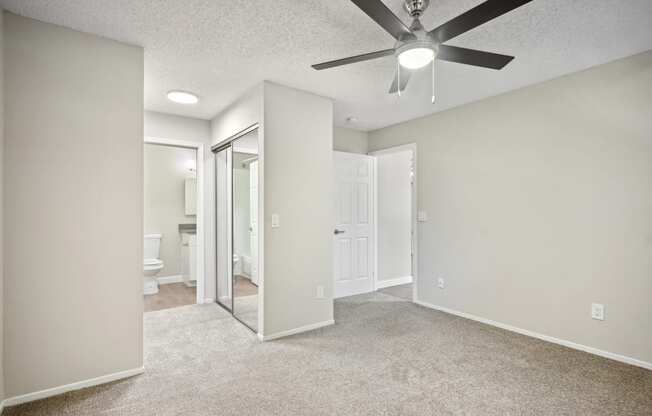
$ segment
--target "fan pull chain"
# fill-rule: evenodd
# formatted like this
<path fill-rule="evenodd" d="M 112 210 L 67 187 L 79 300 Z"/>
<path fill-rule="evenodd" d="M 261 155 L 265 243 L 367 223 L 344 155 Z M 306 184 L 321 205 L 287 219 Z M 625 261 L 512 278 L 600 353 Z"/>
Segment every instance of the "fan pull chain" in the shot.
<path fill-rule="evenodd" d="M 400 64 L 397 58 L 397 84 L 398 96 L 401 97 L 401 91 L 400 74 Z"/>
<path fill-rule="evenodd" d="M 435 102 L 435 59 L 433 59 L 431 64 L 432 70 L 432 92 L 431 103 L 434 104 Z"/>

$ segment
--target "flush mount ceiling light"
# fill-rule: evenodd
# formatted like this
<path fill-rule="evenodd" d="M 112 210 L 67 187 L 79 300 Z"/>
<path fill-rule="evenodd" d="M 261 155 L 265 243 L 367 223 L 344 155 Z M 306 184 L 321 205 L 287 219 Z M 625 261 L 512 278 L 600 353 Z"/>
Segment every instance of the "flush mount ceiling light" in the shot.
<path fill-rule="evenodd" d="M 184 91 L 174 90 L 167 93 L 167 98 L 171 101 L 181 104 L 196 104 L 199 100 L 198 96 L 192 93 Z"/>

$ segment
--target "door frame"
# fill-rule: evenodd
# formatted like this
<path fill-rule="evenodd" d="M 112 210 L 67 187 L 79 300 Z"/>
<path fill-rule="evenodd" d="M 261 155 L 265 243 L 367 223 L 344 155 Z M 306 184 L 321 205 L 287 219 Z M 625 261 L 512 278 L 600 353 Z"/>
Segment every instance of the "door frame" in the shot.
<path fill-rule="evenodd" d="M 374 218 L 374 290 L 379 290 L 378 281 L 378 240 L 376 236 L 378 235 L 378 222 L 377 217 L 378 213 L 377 160 L 378 155 L 388 154 L 402 152 L 408 150 L 412 151 L 413 155 L 413 179 L 411 189 L 411 210 L 412 216 L 411 220 L 412 234 L 412 257 L 411 262 L 413 293 L 412 303 L 417 301 L 418 262 L 418 226 L 417 222 L 418 216 L 417 198 L 418 194 L 418 186 L 417 145 L 415 142 L 391 147 L 368 152 L 369 155 L 374 157 L 374 202 L 373 206 Z"/>
<path fill-rule="evenodd" d="M 205 281 L 205 248 L 206 246 L 204 237 L 205 233 L 204 227 L 206 222 L 204 204 L 204 143 L 200 142 L 177 139 L 164 138 L 149 136 L 144 136 L 144 144 L 151 144 L 190 149 L 196 149 L 196 170 L 197 190 L 196 195 L 197 199 L 196 204 L 196 233 L 197 251 L 196 268 L 197 272 L 196 295 L 196 303 L 200 304 L 204 303 Z"/>

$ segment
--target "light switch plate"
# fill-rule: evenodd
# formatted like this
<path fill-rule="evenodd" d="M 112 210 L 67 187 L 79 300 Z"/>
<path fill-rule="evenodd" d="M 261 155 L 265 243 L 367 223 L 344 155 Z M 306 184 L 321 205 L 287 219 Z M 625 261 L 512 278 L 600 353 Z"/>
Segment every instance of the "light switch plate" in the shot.
<path fill-rule="evenodd" d="M 316 297 L 319 299 L 323 299 L 324 297 L 324 286 L 320 285 L 317 286 L 317 290 Z"/>
<path fill-rule="evenodd" d="M 280 218 L 279 214 L 272 214 L 271 217 L 271 226 L 272 228 L 276 228 L 280 227 Z"/>
<path fill-rule="evenodd" d="M 444 289 L 445 287 L 445 279 L 441 277 L 437 279 L 437 284 L 440 289 Z"/>
<path fill-rule="evenodd" d="M 417 216 L 417 221 L 420 222 L 427 222 L 428 220 L 428 216 L 426 211 L 418 211 Z"/>

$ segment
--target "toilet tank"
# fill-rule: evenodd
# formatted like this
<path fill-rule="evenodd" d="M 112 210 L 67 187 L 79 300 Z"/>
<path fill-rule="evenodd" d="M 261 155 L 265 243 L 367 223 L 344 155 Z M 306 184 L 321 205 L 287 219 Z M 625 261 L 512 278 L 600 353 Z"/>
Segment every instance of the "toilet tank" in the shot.
<path fill-rule="evenodd" d="M 144 259 L 159 259 L 160 242 L 163 234 L 144 234 Z"/>

